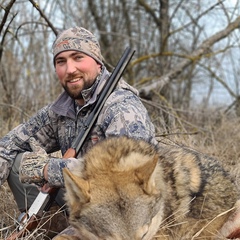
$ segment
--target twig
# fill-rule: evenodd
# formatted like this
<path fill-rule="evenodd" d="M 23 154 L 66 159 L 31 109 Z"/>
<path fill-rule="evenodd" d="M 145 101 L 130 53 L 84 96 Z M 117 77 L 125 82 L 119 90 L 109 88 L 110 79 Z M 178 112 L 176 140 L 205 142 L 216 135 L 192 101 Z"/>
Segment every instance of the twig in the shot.
<path fill-rule="evenodd" d="M 16 110 L 17 110 L 23 114 L 24 116 L 29 118 L 31 116 L 26 113 L 20 108 L 11 104 L 8 104 L 0 103 L 0 106 L 6 107 L 10 107 Z"/>
<path fill-rule="evenodd" d="M 45 15 L 39 7 L 39 6 L 35 1 L 31 0 L 29 0 L 32 4 L 38 11 L 40 13 L 41 17 L 45 18 L 44 19 L 47 23 L 50 28 L 51 28 L 55 35 L 59 34 L 58 33 L 57 29 L 56 29 L 53 25 Z"/>
<path fill-rule="evenodd" d="M 6 22 L 8 15 L 10 11 L 10 10 L 15 2 L 17 0 L 13 0 L 6 6 L 5 11 L 5 13 L 1 22 L 0 27 L 0 36 L 1 34 L 1 33 Z"/>
<path fill-rule="evenodd" d="M 179 132 L 173 133 L 160 134 L 156 134 L 156 137 L 164 137 L 172 135 L 195 135 L 199 134 L 199 131 L 194 131 L 196 132 L 181 132 L 177 133 Z"/>

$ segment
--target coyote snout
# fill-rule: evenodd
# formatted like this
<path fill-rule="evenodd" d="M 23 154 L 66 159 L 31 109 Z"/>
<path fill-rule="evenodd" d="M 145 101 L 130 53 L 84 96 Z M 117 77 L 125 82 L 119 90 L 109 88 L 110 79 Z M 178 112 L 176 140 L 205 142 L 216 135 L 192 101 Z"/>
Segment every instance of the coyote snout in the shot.
<path fill-rule="evenodd" d="M 85 166 L 81 171 L 77 168 L 71 172 L 65 168 L 64 173 L 66 192 L 66 198 L 70 213 L 70 222 L 77 230 L 81 239 L 131 240 L 166 239 L 217 239 L 221 239 L 220 229 L 230 214 L 238 198 L 238 191 L 230 177 L 216 160 L 190 149 L 181 147 L 165 145 L 157 149 L 146 142 L 125 137 L 118 137 L 105 140 L 97 144 L 84 156 Z"/>

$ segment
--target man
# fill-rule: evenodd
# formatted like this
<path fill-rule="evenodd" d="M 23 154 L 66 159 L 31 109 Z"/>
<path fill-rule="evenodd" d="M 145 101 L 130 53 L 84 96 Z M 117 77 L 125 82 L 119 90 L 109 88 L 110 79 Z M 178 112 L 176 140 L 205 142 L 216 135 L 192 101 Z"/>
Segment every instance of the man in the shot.
<path fill-rule="evenodd" d="M 60 150 L 63 155 L 71 145 L 79 132 L 84 127 L 84 123 L 91 111 L 91 107 L 95 102 L 110 74 L 104 65 L 99 44 L 96 38 L 92 33 L 85 29 L 80 27 L 76 27 L 65 30 L 58 35 L 52 47 L 53 53 L 53 61 L 58 79 L 64 90 L 57 100 L 40 110 L 28 121 L 15 128 L 0 140 L 0 185 L 7 179 L 16 201 L 20 212 L 26 211 L 31 205 L 38 193 L 38 187 L 32 184 L 41 185 L 47 181 L 51 187 L 63 187 L 63 182 L 62 169 L 66 167 L 72 170 L 77 160 L 76 158 L 64 159 L 51 157 L 47 154 Z M 125 135 L 139 139 L 143 139 L 156 144 L 154 133 L 154 127 L 145 108 L 138 97 L 135 89 L 121 79 L 117 87 L 107 100 L 88 139 L 86 140 L 77 158 L 82 155 L 98 141 L 111 136 Z M 56 200 L 59 205 L 63 205 L 64 201 L 60 190 Z"/>

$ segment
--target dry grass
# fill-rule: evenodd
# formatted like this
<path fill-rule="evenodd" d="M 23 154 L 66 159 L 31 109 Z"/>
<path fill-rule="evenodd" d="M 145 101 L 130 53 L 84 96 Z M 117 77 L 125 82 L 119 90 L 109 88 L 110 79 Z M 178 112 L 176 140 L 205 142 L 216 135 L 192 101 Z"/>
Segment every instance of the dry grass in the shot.
<path fill-rule="evenodd" d="M 4 239 L 4 236 L 10 232 L 15 226 L 15 220 L 19 214 L 17 207 L 12 194 L 6 182 L 0 189 L 1 202 L 0 205 L 0 230 L 1 228 L 0 235 L 0 239 Z"/>
<path fill-rule="evenodd" d="M 201 115 L 197 114 L 190 114 L 186 117 L 181 119 L 182 121 L 180 125 L 175 121 L 170 134 L 165 134 L 163 137 L 160 127 L 160 140 L 169 140 L 192 147 L 200 151 L 208 154 L 220 160 L 228 171 L 233 175 L 240 190 L 240 160 L 239 162 L 240 152 L 239 144 L 240 140 L 240 119 L 234 116 L 219 115 L 212 112 L 206 113 L 206 112 Z M 0 238 L 3 239 L 6 234 L 15 227 L 15 220 L 19 213 L 17 209 L 12 195 L 6 183 L 0 188 L 1 197 L 0 208 L 0 225 L 1 229 L 0 234 Z M 29 238 L 33 240 L 38 238 Z M 189 132 L 191 134 L 185 134 Z"/>
<path fill-rule="evenodd" d="M 44 213 L 39 220 L 36 228 L 25 236 L 23 239 L 39 240 L 43 240 L 51 239 L 60 232 L 68 226 L 68 220 L 66 215 L 63 209 L 54 204 L 49 211 Z M 7 186 L 5 187 L 10 195 L 11 200 L 10 204 L 7 204 L 7 200 L 3 201 L 3 206 L 7 206 L 9 211 L 2 211 L 0 218 L 2 222 L 0 239 L 3 240 L 12 233 L 17 230 L 17 224 L 16 220 L 19 214 L 15 203 L 12 198 L 12 195 L 10 191 Z M 7 196 L 7 194 L 3 196 Z"/>

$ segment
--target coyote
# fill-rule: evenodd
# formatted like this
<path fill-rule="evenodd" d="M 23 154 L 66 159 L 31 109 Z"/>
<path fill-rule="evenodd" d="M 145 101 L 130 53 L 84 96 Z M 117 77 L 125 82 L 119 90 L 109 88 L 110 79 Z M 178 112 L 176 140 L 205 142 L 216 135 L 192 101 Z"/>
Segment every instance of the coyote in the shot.
<path fill-rule="evenodd" d="M 70 222 L 79 234 L 79 239 L 130 240 L 138 240 L 159 239 L 159 240 L 224 239 L 235 229 L 231 229 L 233 220 L 229 218 L 229 222 L 223 230 L 223 226 L 229 216 L 233 217 L 239 204 L 239 194 L 234 182 L 217 160 L 189 148 L 180 146 L 159 144 L 158 148 L 142 140 L 136 140 L 126 137 L 112 137 L 98 143 L 85 155 L 78 168 L 71 172 L 64 168 L 64 175 L 66 190 L 66 199 L 70 213 Z M 60 237 L 56 239 L 78 239 L 69 237 L 64 238 Z"/>

